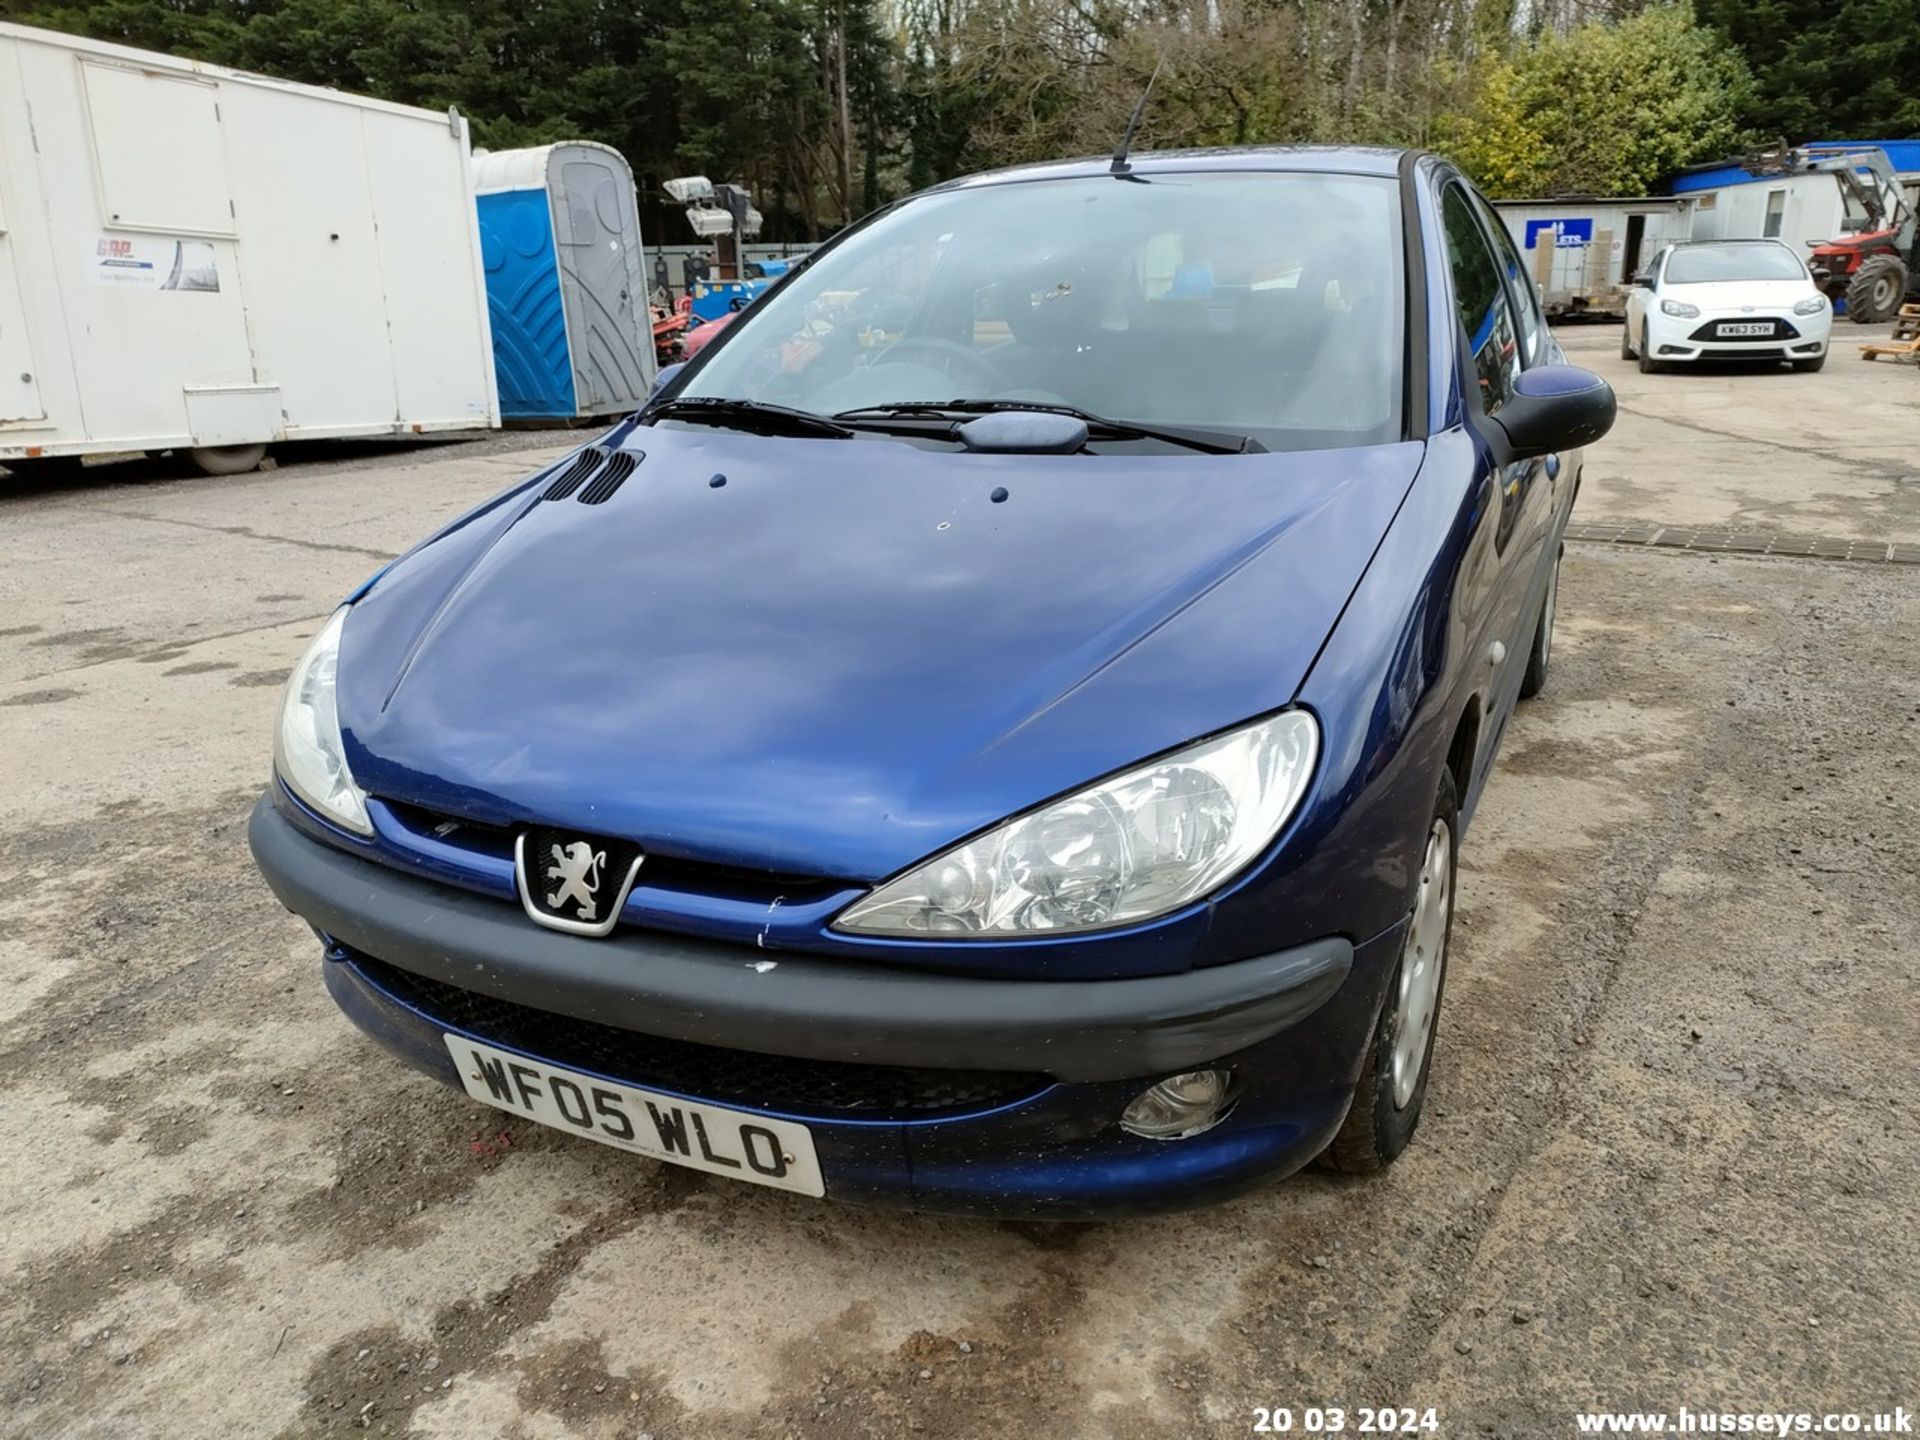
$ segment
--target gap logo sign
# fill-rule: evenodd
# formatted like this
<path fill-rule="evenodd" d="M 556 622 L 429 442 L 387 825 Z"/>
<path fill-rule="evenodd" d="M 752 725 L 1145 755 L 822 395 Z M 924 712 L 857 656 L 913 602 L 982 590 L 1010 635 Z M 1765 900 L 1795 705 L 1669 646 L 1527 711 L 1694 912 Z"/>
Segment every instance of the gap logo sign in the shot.
<path fill-rule="evenodd" d="M 1543 234 L 1551 236 L 1553 248 L 1575 248 L 1591 245 L 1594 223 L 1590 217 L 1576 219 L 1530 220 L 1525 223 L 1525 248 L 1534 249 Z"/>

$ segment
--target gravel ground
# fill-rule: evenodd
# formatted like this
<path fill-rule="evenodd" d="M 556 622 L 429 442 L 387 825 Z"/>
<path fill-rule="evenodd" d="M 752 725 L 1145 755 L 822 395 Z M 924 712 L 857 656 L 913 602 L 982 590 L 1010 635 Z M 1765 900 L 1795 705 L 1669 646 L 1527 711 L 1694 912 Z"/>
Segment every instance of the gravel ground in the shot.
<path fill-rule="evenodd" d="M 819 1437 L 1182 1437 L 1250 1434 L 1257 1406 L 1434 1406 L 1442 1435 L 1561 1436 L 1583 1408 L 1883 1410 L 1920 1403 L 1920 1119 L 1916 770 L 1920 768 L 1920 568 L 1569 547 L 1552 684 L 1520 713 L 1465 849 L 1459 924 L 1427 1122 L 1403 1164 L 1367 1183 L 1307 1174 L 1217 1210 L 1129 1224 L 1028 1227 L 855 1210 L 653 1165 L 487 1112 L 388 1061 L 331 1010 L 310 936 L 271 900 L 245 855 L 243 817 L 267 770 L 269 722 L 286 668 L 339 595 L 433 523 L 556 452 L 553 435 L 288 464 L 272 474 L 206 482 L 153 466 L 0 496 L 0 1239 L 0 1433 L 23 1436 Z M 1920 374 L 1839 354 L 1824 374 L 1639 376 L 1613 358 L 1619 332 L 1595 327 L 1566 342 L 1621 387 L 1622 425 L 1591 459 L 1579 513 L 1848 535 L 1919 536 Z"/>

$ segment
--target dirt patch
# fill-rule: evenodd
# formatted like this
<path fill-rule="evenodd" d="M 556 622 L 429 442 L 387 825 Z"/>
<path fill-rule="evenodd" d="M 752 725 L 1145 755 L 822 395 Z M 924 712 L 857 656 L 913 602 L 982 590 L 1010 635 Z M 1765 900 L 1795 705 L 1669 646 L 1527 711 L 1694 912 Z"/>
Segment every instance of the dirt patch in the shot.
<path fill-rule="evenodd" d="M 230 677 L 228 683 L 233 686 L 247 688 L 275 687 L 284 684 L 291 671 L 291 666 L 278 669 L 247 671 Z"/>
<path fill-rule="evenodd" d="M 435 1313 L 425 1339 L 408 1338 L 388 1324 L 343 1336 L 327 1348 L 307 1374 L 305 1417 L 282 1432 L 285 1439 L 340 1428 L 340 1420 L 375 1422 L 396 1432 L 410 1429 L 415 1410 L 448 1400 L 456 1377 L 498 1369 L 489 1362 L 504 1342 L 544 1318 L 561 1286 L 590 1250 L 625 1230 L 635 1214 L 652 1212 L 653 1189 L 641 1178 L 625 1214 L 603 1211 L 550 1251 L 535 1270 L 485 1294 L 455 1302 Z M 628 1415 L 640 1400 L 637 1379 L 618 1379 L 603 1367 L 597 1344 L 584 1342 L 545 1348 L 518 1372 L 517 1393 L 528 1409 L 573 1410 L 582 1417 Z M 657 1420 L 669 1404 L 648 1384 L 648 1401 Z"/>
<path fill-rule="evenodd" d="M 31 647 L 72 651 L 72 663 L 89 665 L 136 656 L 142 652 L 143 643 L 129 636 L 121 627 L 111 626 L 68 630 L 38 635 L 27 642 Z"/>

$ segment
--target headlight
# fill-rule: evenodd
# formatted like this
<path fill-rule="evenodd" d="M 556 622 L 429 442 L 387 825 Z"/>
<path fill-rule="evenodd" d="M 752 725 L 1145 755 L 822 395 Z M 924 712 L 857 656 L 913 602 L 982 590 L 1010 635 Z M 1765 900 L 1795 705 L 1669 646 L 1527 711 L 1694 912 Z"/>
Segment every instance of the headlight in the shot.
<path fill-rule="evenodd" d="M 1310 714 L 1292 709 L 1125 772 L 1006 823 L 917 866 L 850 907 L 835 923 L 840 930 L 878 934 L 953 937 L 1019 935 L 1090 930 L 1140 921 L 1180 908 L 1216 889 L 1261 854 L 1296 809 L 1314 769 L 1320 737 Z"/>
<path fill-rule="evenodd" d="M 346 765 L 338 724 L 335 698 L 338 649 L 347 606 L 334 612 L 290 674 L 284 693 L 276 737 L 274 762 L 277 774 L 302 800 L 327 817 L 362 835 L 373 834 L 363 798 Z"/>
<path fill-rule="evenodd" d="M 1697 317 L 1701 313 L 1698 307 L 1690 303 L 1665 298 L 1661 303 L 1662 312 L 1667 315 L 1679 318 L 1690 318 Z"/>
<path fill-rule="evenodd" d="M 1819 313 L 1827 308 L 1828 302 L 1825 296 L 1817 294 L 1794 304 L 1793 312 L 1798 315 L 1811 315 Z"/>

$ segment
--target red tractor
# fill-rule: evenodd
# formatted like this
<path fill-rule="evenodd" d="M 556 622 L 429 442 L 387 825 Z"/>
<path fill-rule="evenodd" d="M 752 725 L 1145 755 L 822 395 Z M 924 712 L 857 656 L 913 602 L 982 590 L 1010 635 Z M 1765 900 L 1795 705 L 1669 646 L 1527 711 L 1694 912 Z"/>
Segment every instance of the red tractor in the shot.
<path fill-rule="evenodd" d="M 1753 174 L 1831 173 L 1841 188 L 1848 218 L 1845 236 L 1814 245 L 1808 261 L 1816 282 L 1834 303 L 1844 300 L 1849 318 L 1867 325 L 1892 320 L 1907 299 L 1920 299 L 1920 254 L 1916 253 L 1917 234 L 1916 213 L 1904 198 L 1901 184 L 1884 150 L 1872 147 L 1806 146 L 1749 156 L 1744 165 Z"/>

